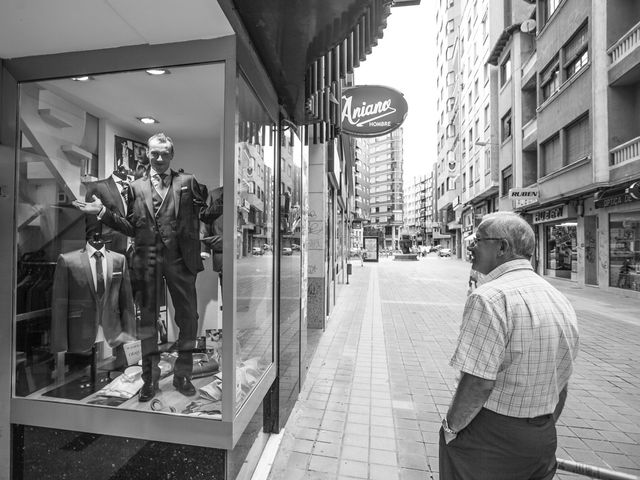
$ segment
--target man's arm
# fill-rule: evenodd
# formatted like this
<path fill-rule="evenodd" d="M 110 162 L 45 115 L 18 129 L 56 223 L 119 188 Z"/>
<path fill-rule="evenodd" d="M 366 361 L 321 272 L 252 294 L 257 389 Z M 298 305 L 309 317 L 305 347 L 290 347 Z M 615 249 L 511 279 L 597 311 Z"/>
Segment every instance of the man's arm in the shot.
<path fill-rule="evenodd" d="M 461 372 L 461 378 L 448 411 L 447 416 L 447 423 L 452 430 L 458 432 L 466 427 L 475 417 L 481 409 L 489 397 L 494 387 L 495 381 L 481 378 L 467 373 Z M 447 443 L 452 440 L 455 436 L 451 435 L 447 440 L 447 434 L 445 431 L 445 436 Z"/>
<path fill-rule="evenodd" d="M 554 422 L 557 422 L 563 410 L 566 400 L 568 392 L 568 385 L 566 385 L 562 390 L 559 395 L 559 400 L 557 404 L 553 413 L 553 416 Z"/>

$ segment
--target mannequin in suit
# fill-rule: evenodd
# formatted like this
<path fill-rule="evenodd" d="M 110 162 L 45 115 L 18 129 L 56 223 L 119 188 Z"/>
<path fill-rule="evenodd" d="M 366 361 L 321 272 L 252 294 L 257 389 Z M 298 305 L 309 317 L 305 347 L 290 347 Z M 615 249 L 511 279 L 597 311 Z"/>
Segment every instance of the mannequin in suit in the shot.
<path fill-rule="evenodd" d="M 110 347 L 115 348 L 126 342 L 135 340 L 135 314 L 128 270 L 124 255 L 107 250 L 102 242 L 89 241 L 83 249 L 61 254 L 58 258 L 54 276 L 53 291 L 51 339 L 51 348 L 53 352 L 83 353 L 91 350 L 96 341 L 106 340 Z"/>
<path fill-rule="evenodd" d="M 175 320 L 180 332 L 177 341 L 178 358 L 175 362 L 173 384 L 176 389 L 187 396 L 195 395 L 196 391 L 190 380 L 193 368 L 192 353 L 196 342 L 198 319 L 196 289 L 195 285 L 197 273 L 203 270 L 202 258 L 209 256 L 200 241 L 200 217 L 206 206 L 207 190 L 197 182 L 193 175 L 175 171 L 169 168 L 174 155 L 173 141 L 163 133 L 151 137 L 148 142 L 148 156 L 150 163 L 148 174 L 132 182 L 129 191 L 126 216 L 121 215 L 118 210 L 106 207 L 96 196 L 92 202 L 74 202 L 76 206 L 85 213 L 96 214 L 102 223 L 134 238 L 135 247 L 134 264 L 135 275 L 153 287 L 147 290 L 140 304 L 142 317 L 139 332 L 142 345 L 143 386 L 140 391 L 139 401 L 143 402 L 151 400 L 157 391 L 160 374 L 157 338 L 157 301 L 159 280 L 164 276 L 175 307 Z"/>
<path fill-rule="evenodd" d="M 99 198 L 105 207 L 112 210 L 118 211 L 122 216 L 126 216 L 128 188 L 128 180 L 124 167 L 121 167 L 113 172 L 110 176 L 104 179 L 86 183 L 86 195 L 85 200 L 90 201 L 94 195 Z M 127 236 L 110 227 L 99 222 L 95 216 L 91 215 L 86 215 L 86 233 L 88 238 L 92 237 L 94 233 L 99 233 L 108 245 L 110 250 L 123 254 L 127 254 L 128 240 Z"/>

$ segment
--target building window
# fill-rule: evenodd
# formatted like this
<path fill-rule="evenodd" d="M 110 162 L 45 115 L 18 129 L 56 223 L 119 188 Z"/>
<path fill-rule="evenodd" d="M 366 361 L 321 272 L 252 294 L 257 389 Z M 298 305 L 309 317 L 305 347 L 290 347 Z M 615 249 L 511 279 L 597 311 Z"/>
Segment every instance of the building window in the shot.
<path fill-rule="evenodd" d="M 541 143 L 542 174 L 546 175 L 562 167 L 562 157 L 560 147 L 560 139 L 558 133 L 542 144 Z"/>
<path fill-rule="evenodd" d="M 474 178 L 474 168 L 472 164 L 469 168 L 469 186 L 470 188 L 473 186 Z"/>
<path fill-rule="evenodd" d="M 448 34 L 453 33 L 455 29 L 455 24 L 453 19 L 452 19 L 448 21 L 446 25 L 446 30 Z"/>
<path fill-rule="evenodd" d="M 465 192 L 466 190 L 466 173 L 463 173 L 462 176 L 462 191 Z"/>
<path fill-rule="evenodd" d="M 502 196 L 506 196 L 509 194 L 509 190 L 512 188 L 513 184 L 512 170 L 512 166 L 509 166 L 503 170 L 502 169 L 501 180 Z"/>
<path fill-rule="evenodd" d="M 508 55 L 501 64 L 500 67 L 500 85 L 503 86 L 511 79 L 511 62 L 510 55 Z"/>
<path fill-rule="evenodd" d="M 475 127 L 476 140 L 481 138 L 480 132 L 479 119 L 476 119 L 474 123 Z"/>
<path fill-rule="evenodd" d="M 556 56 L 552 61 L 542 72 L 540 76 L 540 82 L 542 93 L 542 101 L 544 102 L 554 94 L 559 88 L 560 83 L 559 72 L 559 66 L 558 57 Z"/>
<path fill-rule="evenodd" d="M 446 130 L 447 138 L 451 138 L 455 137 L 456 133 L 455 125 L 451 124 L 449 124 Z"/>
<path fill-rule="evenodd" d="M 610 286 L 625 289 L 640 291 L 640 210 L 622 213 L 612 213 L 609 220 L 610 250 L 609 254 L 610 274 Z"/>
<path fill-rule="evenodd" d="M 477 78 L 474 83 L 474 94 L 476 101 L 479 97 L 479 82 Z"/>
<path fill-rule="evenodd" d="M 446 59 L 449 60 L 453 59 L 453 58 L 455 47 L 454 45 L 451 45 L 447 47 L 446 54 Z"/>
<path fill-rule="evenodd" d="M 589 60 L 588 45 L 588 30 L 587 25 L 584 25 L 567 44 L 564 48 L 564 62 L 565 80 L 569 79 L 579 71 L 585 67 Z"/>
<path fill-rule="evenodd" d="M 454 71 L 450 71 L 449 73 L 448 71 L 446 78 L 446 82 L 447 86 L 451 86 L 454 85 L 455 81 L 455 73 Z"/>
<path fill-rule="evenodd" d="M 449 97 L 446 102 L 446 108 L 447 112 L 449 112 L 453 110 L 455 105 L 455 98 L 453 97 Z"/>
<path fill-rule="evenodd" d="M 587 114 L 576 121 L 566 128 L 566 151 L 564 164 L 567 165 L 583 159 L 591 153 L 591 136 L 589 130 L 589 116 Z"/>
<path fill-rule="evenodd" d="M 542 0 L 541 5 L 540 11 L 541 9 L 541 15 L 543 22 L 543 26 L 547 23 L 549 19 L 557 9 L 562 0 Z"/>
<path fill-rule="evenodd" d="M 452 177 L 448 177 L 447 180 L 447 189 L 448 191 L 455 190 L 455 181 Z"/>
<path fill-rule="evenodd" d="M 483 65 L 483 69 L 484 81 L 485 85 L 488 83 L 489 79 L 489 65 L 490 64 L 486 63 Z"/>
<path fill-rule="evenodd" d="M 491 153 L 490 149 L 486 149 L 484 152 L 485 166 L 485 173 L 489 173 L 491 168 Z"/>
<path fill-rule="evenodd" d="M 485 130 L 490 124 L 490 109 L 489 104 L 487 104 L 484 109 L 484 124 Z"/>
<path fill-rule="evenodd" d="M 503 142 L 510 138 L 512 133 L 511 125 L 512 121 L 511 111 L 509 110 L 507 114 L 502 118 L 501 123 L 501 137 Z"/>

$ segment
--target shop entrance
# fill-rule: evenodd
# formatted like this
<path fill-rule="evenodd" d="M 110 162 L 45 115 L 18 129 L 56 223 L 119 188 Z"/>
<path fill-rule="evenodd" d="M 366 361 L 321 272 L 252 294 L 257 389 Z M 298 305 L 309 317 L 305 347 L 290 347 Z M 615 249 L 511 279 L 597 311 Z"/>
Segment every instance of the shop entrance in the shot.
<path fill-rule="evenodd" d="M 585 256 L 584 260 L 585 268 L 585 283 L 588 285 L 598 285 L 598 255 L 597 232 L 597 215 L 584 216 L 585 251 Z"/>

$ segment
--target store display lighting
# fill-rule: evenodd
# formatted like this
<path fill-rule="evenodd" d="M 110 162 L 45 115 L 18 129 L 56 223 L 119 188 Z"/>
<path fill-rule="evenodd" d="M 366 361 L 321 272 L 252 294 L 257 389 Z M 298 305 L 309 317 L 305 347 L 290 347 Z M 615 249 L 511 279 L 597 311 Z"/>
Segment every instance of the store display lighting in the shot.
<path fill-rule="evenodd" d="M 71 77 L 71 80 L 80 82 L 84 82 L 88 81 L 93 80 L 93 77 L 84 75 L 86 76 Z"/>
<path fill-rule="evenodd" d="M 151 117 L 137 117 L 137 119 L 141 122 L 145 124 L 155 124 L 159 123 L 155 118 Z"/>
<path fill-rule="evenodd" d="M 147 74 L 155 76 L 159 75 L 163 75 L 171 73 L 169 72 L 171 71 L 164 69 L 147 69 L 146 72 Z"/>

